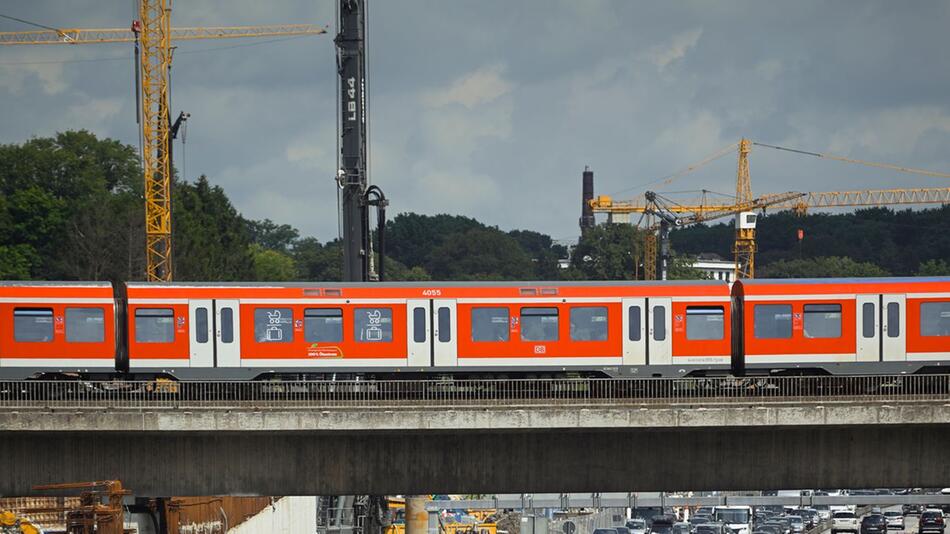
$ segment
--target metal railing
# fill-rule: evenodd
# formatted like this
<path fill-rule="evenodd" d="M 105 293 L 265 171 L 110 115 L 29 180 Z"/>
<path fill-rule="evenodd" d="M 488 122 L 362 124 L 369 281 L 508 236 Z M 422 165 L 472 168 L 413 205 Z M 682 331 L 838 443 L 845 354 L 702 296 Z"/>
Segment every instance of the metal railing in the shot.
<path fill-rule="evenodd" d="M 884 375 L 880 376 L 835 376 L 738 378 L 730 377 L 698 378 L 614 378 L 414 380 L 282 381 L 258 381 L 238 382 L 216 381 L 173 382 L 165 381 L 0 381 L 0 408 L 203 408 L 320 409 L 324 408 L 501 407 L 537 406 L 682 405 L 817 403 L 868 401 L 900 402 L 905 401 L 950 401 L 950 375 Z"/>

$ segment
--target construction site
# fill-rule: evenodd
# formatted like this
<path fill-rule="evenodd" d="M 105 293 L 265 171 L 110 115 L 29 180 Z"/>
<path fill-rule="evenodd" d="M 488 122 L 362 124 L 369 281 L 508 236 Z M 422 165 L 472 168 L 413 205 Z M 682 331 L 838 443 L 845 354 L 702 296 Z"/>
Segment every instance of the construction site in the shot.
<path fill-rule="evenodd" d="M 170 0 L 135 0 L 127 27 L 72 27 L 69 5 L 0 7 L 0 96 L 10 118 L 0 146 L 0 454 L 0 534 L 555 534 L 884 534 L 863 522 L 887 521 L 917 505 L 919 534 L 931 514 L 950 509 L 950 490 L 939 491 L 950 424 L 950 231 L 950 106 L 944 94 L 912 102 L 920 128 L 887 115 L 917 94 L 903 86 L 874 123 L 855 113 L 839 120 L 865 126 L 821 136 L 818 116 L 773 111 L 737 121 L 743 101 L 711 127 L 707 108 L 678 113 L 677 103 L 704 99 L 677 91 L 679 68 L 700 79 L 704 46 L 733 48 L 723 14 L 672 12 L 697 24 L 676 32 L 639 28 L 658 44 L 624 51 L 636 7 L 609 2 L 570 6 L 444 6 L 455 18 L 439 18 L 440 5 L 378 6 L 370 0 L 329 0 L 287 11 L 306 15 L 281 24 L 175 25 L 180 12 L 190 21 L 268 18 L 285 11 L 248 4 L 192 6 Z M 295 81 L 333 78 L 332 92 L 269 94 L 289 105 L 277 119 L 241 83 L 280 87 L 281 79 L 256 80 L 246 54 L 173 71 L 183 55 L 268 44 L 287 43 L 269 59 Z M 101 63 L 130 64 L 131 91 L 113 103 L 57 80 L 71 68 L 103 85 Z M 779 109 L 799 65 L 777 53 L 756 63 L 748 76 L 766 80 Z M 37 102 L 93 95 L 50 128 L 19 123 L 32 93 Z M 687 125 L 672 133 L 651 118 L 656 134 L 635 138 L 631 122 L 662 108 Z M 423 39 L 411 67 L 386 65 L 387 52 Z M 710 94 L 722 96 L 745 79 L 728 61 Z M 940 36 L 922 12 L 899 31 Z M 789 215 L 763 255 L 764 221 Z M 75 50 L 121 50 L 124 56 L 50 56 Z M 447 81 L 429 88 L 422 79 L 430 60 Z M 856 270 L 828 274 L 815 266 L 844 260 Z M 551 41 L 568 16 L 573 46 Z M 863 16 L 885 25 L 896 16 L 877 6 Z M 813 133 L 775 134 L 768 121 Z M 816 213 L 826 217 L 813 235 L 803 222 Z M 408 27 L 391 21 L 404 10 L 417 10 Z M 917 214 L 937 222 L 916 229 L 906 221 Z M 474 70 L 461 66 L 474 53 L 485 55 Z M 750 23 L 739 46 L 754 49 Z M 586 69 L 563 75 L 559 67 L 575 62 Z M 760 12 L 770 26 L 783 8 Z M 186 97 L 210 93 L 200 109 Z M 225 144 L 239 129 L 242 145 Z M 548 223 L 548 234 L 526 229 Z"/>

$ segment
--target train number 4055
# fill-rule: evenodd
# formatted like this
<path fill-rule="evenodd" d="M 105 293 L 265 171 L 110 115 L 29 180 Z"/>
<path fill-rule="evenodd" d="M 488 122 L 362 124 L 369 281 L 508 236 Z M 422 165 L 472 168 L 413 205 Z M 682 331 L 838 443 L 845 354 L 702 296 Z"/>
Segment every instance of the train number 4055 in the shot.
<path fill-rule="evenodd" d="M 423 296 L 441 296 L 442 292 L 441 289 L 424 289 L 422 292 Z"/>

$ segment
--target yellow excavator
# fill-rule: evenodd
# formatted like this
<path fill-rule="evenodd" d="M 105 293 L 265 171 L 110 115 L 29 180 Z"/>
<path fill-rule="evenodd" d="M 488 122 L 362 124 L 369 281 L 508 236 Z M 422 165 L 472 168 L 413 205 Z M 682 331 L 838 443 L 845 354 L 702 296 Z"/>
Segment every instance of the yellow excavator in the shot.
<path fill-rule="evenodd" d="M 42 534 L 42 530 L 31 522 L 29 519 L 19 516 L 11 511 L 0 511 L 0 534 Z"/>

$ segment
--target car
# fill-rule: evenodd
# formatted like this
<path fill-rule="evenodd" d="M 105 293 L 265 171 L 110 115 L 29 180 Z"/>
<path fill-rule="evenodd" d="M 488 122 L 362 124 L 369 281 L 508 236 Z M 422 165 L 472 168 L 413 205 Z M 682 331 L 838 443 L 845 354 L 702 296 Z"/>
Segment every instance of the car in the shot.
<path fill-rule="evenodd" d="M 944 534 L 945 524 L 942 510 L 929 509 L 922 512 L 918 524 L 918 534 L 923 534 L 929 532 Z"/>
<path fill-rule="evenodd" d="M 787 521 L 783 521 L 783 518 L 776 516 L 762 524 L 757 528 L 771 528 L 776 530 L 778 534 L 790 534 L 790 525 Z"/>
<path fill-rule="evenodd" d="M 723 523 L 715 522 L 710 523 L 706 523 L 700 524 L 695 526 L 694 530 L 694 534 L 729 534 L 726 527 Z"/>
<path fill-rule="evenodd" d="M 773 523 L 764 523 L 755 527 L 755 531 L 759 532 L 760 534 L 766 532 L 770 534 L 784 534 L 784 530 L 779 524 Z"/>
<path fill-rule="evenodd" d="M 644 519 L 634 518 L 626 521 L 625 525 L 631 532 L 631 534 L 646 534 L 647 530 L 647 524 Z"/>
<path fill-rule="evenodd" d="M 653 518 L 653 520 L 649 532 L 651 534 L 672 534 L 672 530 L 673 524 L 677 522 L 675 517 L 668 515 L 661 515 Z"/>
<path fill-rule="evenodd" d="M 617 534 L 631 534 L 631 530 L 629 529 L 625 526 L 614 526 L 616 527 L 611 527 L 614 528 L 617 532 Z"/>
<path fill-rule="evenodd" d="M 672 530 L 672 534 L 692 534 L 693 525 L 688 522 L 678 522 L 673 524 Z"/>
<path fill-rule="evenodd" d="M 689 517 L 689 522 L 694 526 L 699 524 L 706 523 L 714 522 L 713 517 L 709 514 L 705 514 L 697 513 Z"/>
<path fill-rule="evenodd" d="M 809 508 L 802 508 L 797 511 L 798 515 L 802 516 L 805 522 L 806 529 L 811 529 L 816 527 L 821 520 L 821 519 L 817 510 Z"/>
<path fill-rule="evenodd" d="M 804 520 L 802 516 L 798 515 L 788 515 L 786 516 L 789 521 L 791 525 L 791 529 L 793 534 L 803 534 L 806 528 Z"/>
<path fill-rule="evenodd" d="M 859 533 L 859 525 L 858 520 L 854 512 L 848 511 L 837 511 L 833 513 L 831 533 L 836 534 L 840 532 L 848 532 Z"/>
<path fill-rule="evenodd" d="M 861 519 L 860 530 L 860 534 L 886 534 L 888 528 L 887 521 L 882 513 L 870 513 Z"/>
<path fill-rule="evenodd" d="M 903 530 L 905 527 L 904 515 L 901 511 L 893 510 L 889 510 L 884 512 L 884 516 L 887 522 L 887 529 L 898 529 Z"/>
<path fill-rule="evenodd" d="M 922 511 L 921 505 L 917 504 L 903 504 L 901 508 L 903 515 L 919 515 Z"/>
<path fill-rule="evenodd" d="M 595 528 L 592 534 L 617 534 L 617 533 L 616 529 L 612 528 Z"/>

